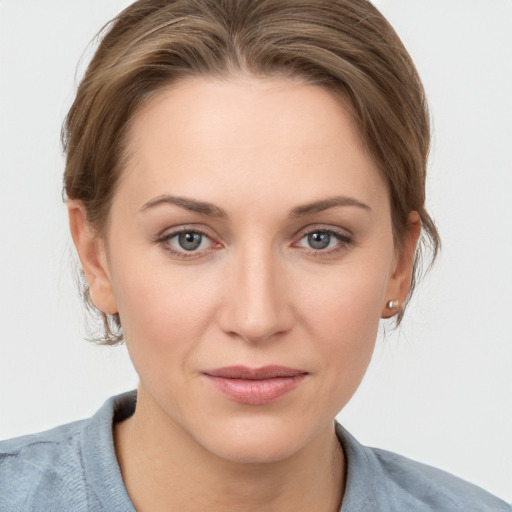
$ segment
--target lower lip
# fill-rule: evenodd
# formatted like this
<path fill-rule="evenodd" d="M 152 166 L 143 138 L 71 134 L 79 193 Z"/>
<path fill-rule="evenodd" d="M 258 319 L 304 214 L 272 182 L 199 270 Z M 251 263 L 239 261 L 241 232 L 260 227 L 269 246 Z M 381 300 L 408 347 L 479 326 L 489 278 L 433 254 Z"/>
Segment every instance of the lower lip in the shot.
<path fill-rule="evenodd" d="M 298 375 L 257 380 L 227 378 L 207 375 L 206 376 L 213 385 L 223 393 L 236 402 L 252 405 L 263 405 L 274 401 L 298 387 L 301 382 L 306 376 L 306 374 L 300 374 Z"/>

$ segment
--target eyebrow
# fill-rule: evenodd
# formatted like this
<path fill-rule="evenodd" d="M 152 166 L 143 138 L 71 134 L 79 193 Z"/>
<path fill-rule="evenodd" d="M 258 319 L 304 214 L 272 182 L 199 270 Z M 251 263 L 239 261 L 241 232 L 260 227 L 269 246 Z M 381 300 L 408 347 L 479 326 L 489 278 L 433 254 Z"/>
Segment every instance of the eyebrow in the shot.
<path fill-rule="evenodd" d="M 187 198 L 179 197 L 165 194 L 167 195 L 159 196 L 145 203 L 139 211 L 143 212 L 149 209 L 165 204 L 175 205 L 186 210 L 210 217 L 226 218 L 227 214 L 225 210 L 210 203 Z"/>
<path fill-rule="evenodd" d="M 188 198 L 180 197 L 166 194 L 157 197 L 149 201 L 142 206 L 140 211 L 143 212 L 161 205 L 167 204 L 174 205 L 189 211 L 210 217 L 224 218 L 228 217 L 227 212 L 221 208 L 211 203 Z M 350 206 L 359 208 L 370 211 L 371 209 L 368 205 L 352 197 L 346 196 L 337 196 L 295 207 L 289 213 L 289 218 L 297 218 L 321 212 L 332 208 Z"/>
<path fill-rule="evenodd" d="M 337 196 L 327 199 L 314 202 L 293 208 L 289 215 L 292 218 L 297 218 L 305 216 L 324 211 L 331 208 L 349 206 L 361 208 L 368 211 L 371 211 L 370 206 L 352 197 L 346 196 Z"/>

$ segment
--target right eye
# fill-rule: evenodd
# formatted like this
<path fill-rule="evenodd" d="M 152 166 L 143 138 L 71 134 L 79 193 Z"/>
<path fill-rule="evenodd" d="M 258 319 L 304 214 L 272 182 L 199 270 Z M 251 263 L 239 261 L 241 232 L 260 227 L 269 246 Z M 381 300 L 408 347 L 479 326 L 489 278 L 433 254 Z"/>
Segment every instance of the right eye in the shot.
<path fill-rule="evenodd" d="M 200 233 L 190 231 L 180 233 L 174 236 L 171 240 L 175 239 L 175 243 L 182 249 L 186 251 L 194 251 L 200 248 L 203 243 L 204 239 L 204 235 Z"/>
<path fill-rule="evenodd" d="M 166 250 L 179 257 L 190 257 L 199 256 L 203 253 L 213 248 L 215 244 L 207 234 L 198 230 L 186 229 L 183 229 L 166 234 L 159 239 L 158 242 L 163 245 Z"/>

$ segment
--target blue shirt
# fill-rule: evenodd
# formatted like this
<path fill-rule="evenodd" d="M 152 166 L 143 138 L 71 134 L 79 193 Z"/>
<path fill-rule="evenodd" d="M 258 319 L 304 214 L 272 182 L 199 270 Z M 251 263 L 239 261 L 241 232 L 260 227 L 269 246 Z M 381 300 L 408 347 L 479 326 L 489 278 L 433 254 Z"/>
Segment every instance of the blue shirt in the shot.
<path fill-rule="evenodd" d="M 134 412 L 136 400 L 135 391 L 109 399 L 92 418 L 64 425 L 45 432 L 0 442 L 0 512 L 72 512 L 135 511 L 124 485 L 115 453 L 113 439 L 113 423 L 124 420 Z M 481 489 L 447 473 L 387 451 L 363 447 L 337 423 L 336 431 L 346 457 L 347 465 L 347 482 L 341 512 L 511 512 L 511 506 Z"/>

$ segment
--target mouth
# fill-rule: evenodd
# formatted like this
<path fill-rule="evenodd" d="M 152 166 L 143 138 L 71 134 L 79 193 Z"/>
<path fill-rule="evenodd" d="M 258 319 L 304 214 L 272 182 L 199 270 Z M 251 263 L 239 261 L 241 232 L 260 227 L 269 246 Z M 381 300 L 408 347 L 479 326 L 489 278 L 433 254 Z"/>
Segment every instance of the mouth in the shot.
<path fill-rule="evenodd" d="M 252 368 L 244 366 L 232 366 L 211 370 L 207 370 L 203 374 L 215 388 L 234 401 L 249 405 L 262 405 L 270 403 L 287 394 L 299 386 L 308 373 L 302 370 L 279 366 L 268 366 L 257 368 Z"/>

